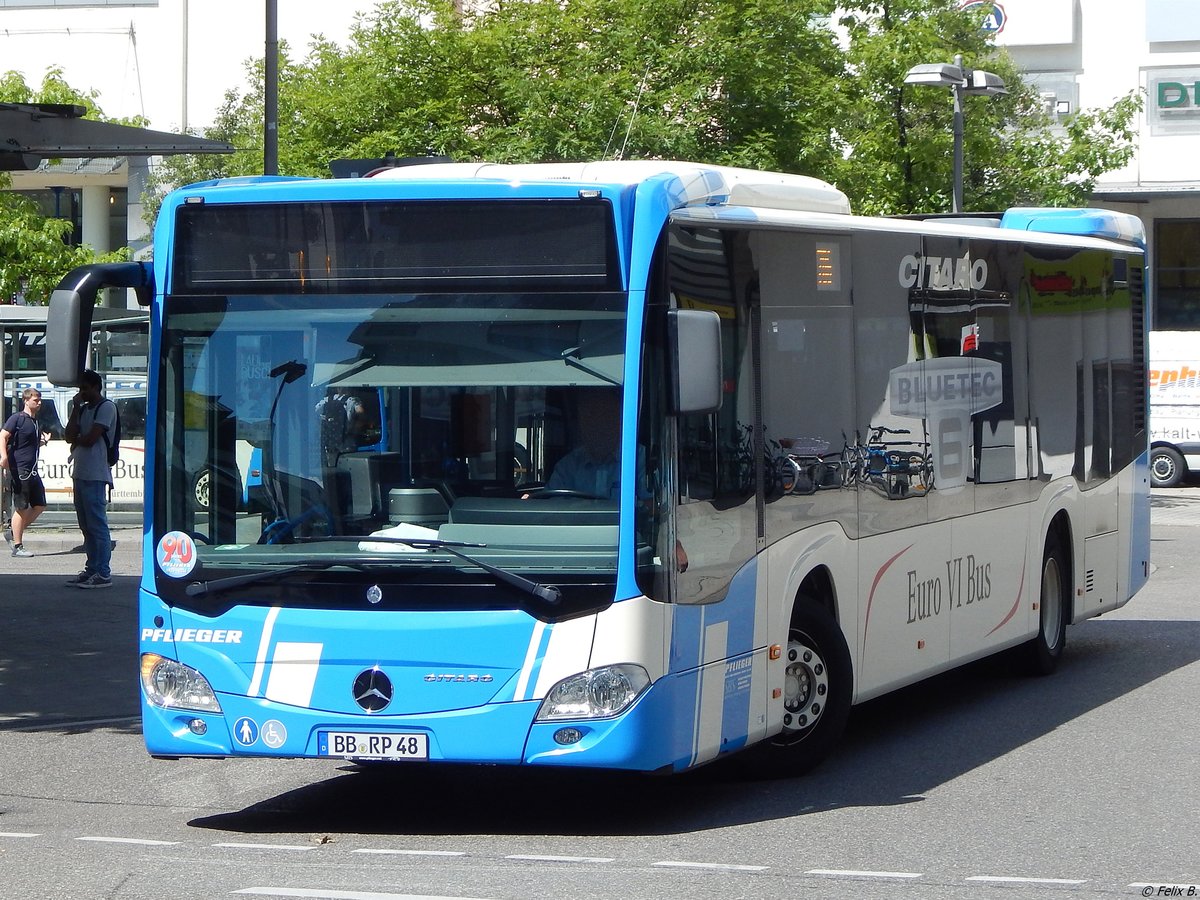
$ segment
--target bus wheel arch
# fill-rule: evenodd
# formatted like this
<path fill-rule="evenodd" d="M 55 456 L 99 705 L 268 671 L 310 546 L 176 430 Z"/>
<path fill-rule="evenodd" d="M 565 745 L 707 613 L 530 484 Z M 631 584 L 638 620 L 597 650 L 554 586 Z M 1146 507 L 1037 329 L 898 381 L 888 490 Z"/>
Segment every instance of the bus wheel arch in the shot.
<path fill-rule="evenodd" d="M 1156 444 L 1151 447 L 1149 467 L 1153 487 L 1160 488 L 1174 487 L 1182 482 L 1188 471 L 1186 463 L 1182 455 L 1173 446 L 1166 444 Z"/>

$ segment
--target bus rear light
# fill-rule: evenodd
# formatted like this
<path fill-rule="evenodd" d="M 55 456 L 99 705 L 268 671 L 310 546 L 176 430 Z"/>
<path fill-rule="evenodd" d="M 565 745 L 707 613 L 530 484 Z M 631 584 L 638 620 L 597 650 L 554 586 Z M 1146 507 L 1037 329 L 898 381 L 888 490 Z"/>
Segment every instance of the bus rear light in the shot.
<path fill-rule="evenodd" d="M 648 673 L 640 666 L 632 664 L 618 664 L 589 670 L 566 678 L 551 688 L 538 711 L 536 721 L 572 719 L 610 718 L 622 714 L 650 684 Z"/>
<path fill-rule="evenodd" d="M 199 672 L 176 661 L 151 653 L 146 653 L 141 656 L 141 680 L 144 693 L 150 703 L 163 708 L 189 710 L 212 713 L 221 713 L 221 707 L 209 683 Z"/>

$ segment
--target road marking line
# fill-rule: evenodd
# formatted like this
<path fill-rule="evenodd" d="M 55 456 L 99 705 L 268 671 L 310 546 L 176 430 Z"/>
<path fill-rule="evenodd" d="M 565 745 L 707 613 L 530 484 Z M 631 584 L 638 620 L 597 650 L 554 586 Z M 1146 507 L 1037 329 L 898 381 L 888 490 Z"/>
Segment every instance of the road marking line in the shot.
<path fill-rule="evenodd" d="M 124 844 L 142 845 L 151 846 L 169 846 L 178 844 L 178 841 L 168 841 L 145 839 L 102 836 L 80 836 L 75 840 L 94 842 Z"/>
<path fill-rule="evenodd" d="M 103 718 L 86 720 L 63 719 L 53 722 L 25 726 L 20 724 L 14 725 L 13 730 L 27 733 L 48 732 L 72 728 L 91 727 L 110 725 L 132 725 L 140 722 L 140 716 L 126 716 L 122 717 Z"/>
<path fill-rule="evenodd" d="M 612 858 L 602 858 L 575 856 L 537 855 L 508 855 L 504 859 L 528 861 L 555 862 L 580 863 L 610 863 L 615 860 Z"/>
<path fill-rule="evenodd" d="M 756 872 L 766 871 L 769 867 L 763 866 L 757 866 L 711 863 L 676 861 L 661 861 L 653 863 L 654 867 L 690 868 L 723 871 L 733 871 Z"/>
<path fill-rule="evenodd" d="M 31 838 L 41 836 L 37 833 L 7 832 L 0 832 L 0 837 L 7 838 Z"/>
<path fill-rule="evenodd" d="M 1050 878 L 982 875 L 966 877 L 965 881 L 978 882 L 1032 884 L 1051 884 L 1072 885 L 1088 883 L 1086 879 L 1070 879 Z"/>
<path fill-rule="evenodd" d="M 804 873 L 811 875 L 845 877 L 872 878 L 914 879 L 922 877 L 922 873 L 851 870 L 819 869 L 813 869 Z"/>
<path fill-rule="evenodd" d="M 481 900 L 481 898 L 451 897 L 370 892 L 274 887 L 252 887 L 234 891 L 235 894 L 277 897 L 304 898 L 320 898 L 320 900 Z"/>
<path fill-rule="evenodd" d="M 464 851 L 431 850 L 391 849 L 361 848 L 351 851 L 355 853 L 389 855 L 435 856 L 460 857 L 467 855 Z"/>
<path fill-rule="evenodd" d="M 211 845 L 218 848 L 249 849 L 285 850 L 292 851 L 308 851 L 314 848 L 306 845 L 288 845 L 224 842 Z"/>

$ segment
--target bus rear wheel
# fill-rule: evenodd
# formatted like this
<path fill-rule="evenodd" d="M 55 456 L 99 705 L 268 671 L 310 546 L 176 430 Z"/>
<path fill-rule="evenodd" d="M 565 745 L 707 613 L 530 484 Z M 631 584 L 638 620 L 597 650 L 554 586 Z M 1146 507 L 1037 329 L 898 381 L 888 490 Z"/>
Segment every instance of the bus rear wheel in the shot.
<path fill-rule="evenodd" d="M 1047 675 L 1054 672 L 1065 648 L 1069 601 L 1066 556 L 1057 536 L 1051 534 L 1047 539 L 1043 560 L 1039 601 L 1040 623 L 1038 636 L 1026 644 L 1027 669 L 1034 675 Z"/>
<path fill-rule="evenodd" d="M 801 600 L 794 614 L 787 647 L 784 652 L 785 665 L 783 695 L 784 707 L 783 730 L 760 747 L 754 767 L 759 773 L 773 777 L 789 777 L 801 775 L 816 767 L 831 751 L 844 731 L 852 700 L 852 667 L 850 654 L 840 628 L 832 615 L 815 601 Z"/>

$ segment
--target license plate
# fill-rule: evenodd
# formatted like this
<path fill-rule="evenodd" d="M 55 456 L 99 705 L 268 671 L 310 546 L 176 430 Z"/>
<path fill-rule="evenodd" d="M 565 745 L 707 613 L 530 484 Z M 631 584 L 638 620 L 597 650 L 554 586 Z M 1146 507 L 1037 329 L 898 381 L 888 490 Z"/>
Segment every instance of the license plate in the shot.
<path fill-rule="evenodd" d="M 319 755 L 346 758 L 397 760 L 423 760 L 428 758 L 428 735 L 421 733 L 376 733 L 323 731 L 319 733 L 318 750 Z"/>

